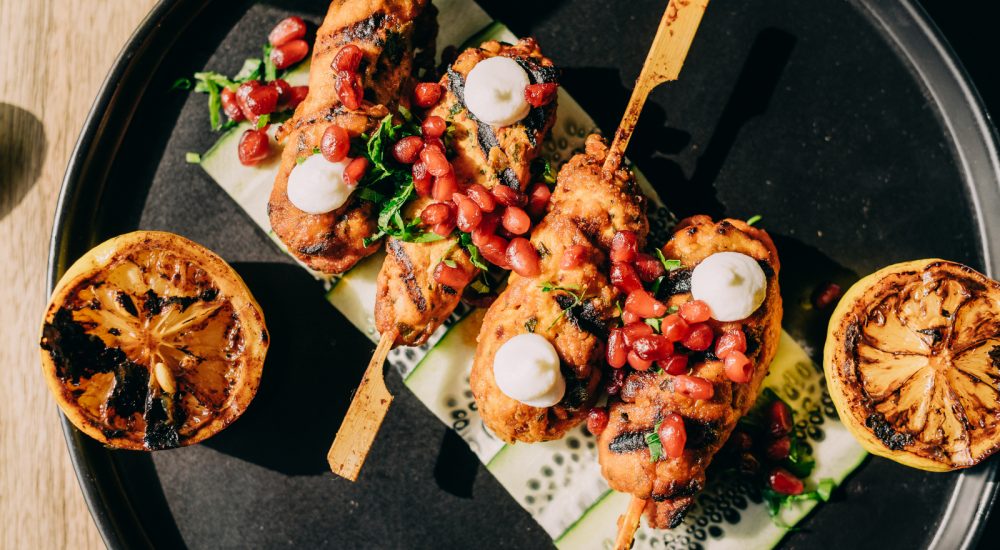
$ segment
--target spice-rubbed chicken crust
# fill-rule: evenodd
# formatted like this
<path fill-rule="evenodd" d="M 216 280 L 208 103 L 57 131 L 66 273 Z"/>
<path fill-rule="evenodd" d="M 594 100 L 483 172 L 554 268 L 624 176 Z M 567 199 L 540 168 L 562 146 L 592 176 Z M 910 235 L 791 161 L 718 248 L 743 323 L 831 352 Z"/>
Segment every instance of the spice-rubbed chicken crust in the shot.
<path fill-rule="evenodd" d="M 297 108 L 292 118 L 283 125 L 277 137 L 286 144 L 268 206 L 268 211 L 273 230 L 290 251 L 310 267 L 324 273 L 342 273 L 378 249 L 378 242 L 365 247 L 363 240 L 376 232 L 375 206 L 353 196 L 339 209 L 323 214 L 309 214 L 296 208 L 287 197 L 288 176 L 299 160 L 312 154 L 320 145 L 323 133 L 331 123 L 346 129 L 352 138 L 371 130 L 390 112 L 395 112 L 397 103 L 408 97 L 409 81 L 414 68 L 414 49 L 419 46 L 428 51 L 436 33 L 434 8 L 425 0 L 337 0 L 332 3 L 325 19 L 318 31 L 312 59 L 308 96 Z M 342 47 L 349 43 L 359 46 L 364 55 L 359 71 L 366 99 L 358 111 L 350 111 L 341 104 L 336 91 L 336 71 L 331 64 Z"/>
<path fill-rule="evenodd" d="M 531 182 L 531 165 L 541 152 L 541 144 L 555 121 L 556 101 L 531 110 L 528 116 L 516 124 L 495 128 L 476 119 L 464 105 L 464 78 L 479 61 L 496 56 L 512 57 L 526 70 L 532 83 L 555 82 L 558 74 L 551 61 L 543 56 L 536 42 L 528 37 L 512 45 L 491 41 L 462 52 L 440 80 L 445 91 L 440 102 L 427 113 L 451 121 L 454 128 L 452 137 L 455 154 L 450 160 L 461 189 L 475 183 L 490 189 L 502 184 L 524 193 Z M 464 250 L 457 246 L 458 237 L 454 236 L 432 243 L 411 243 L 391 238 L 387 240 L 387 258 L 379 274 L 375 310 L 376 327 L 382 333 L 397 330 L 396 345 L 421 345 L 445 321 L 459 303 L 465 284 L 460 288 L 439 284 L 432 275 L 437 263 L 444 259 L 452 260 L 466 275 L 466 285 L 480 273 Z M 418 198 L 405 207 L 405 218 L 411 219 L 419 215 L 423 208 L 435 201 L 429 198 Z"/>
<path fill-rule="evenodd" d="M 705 471 L 715 454 L 729 437 L 737 422 L 749 409 L 757 397 L 780 338 L 782 307 L 778 283 L 779 260 L 773 244 L 767 233 L 738 220 L 724 220 L 714 224 L 708 216 L 695 216 L 684 221 L 662 251 L 667 258 L 679 259 L 686 270 L 692 268 L 711 254 L 726 251 L 740 252 L 758 260 L 767 277 L 767 294 L 762 306 L 745 320 L 733 323 L 710 322 L 716 331 L 742 329 L 747 339 L 747 355 L 754 367 L 753 378 L 747 383 L 732 383 L 724 373 L 723 363 L 710 354 L 691 356 L 692 374 L 712 382 L 715 395 L 709 400 L 696 400 L 672 391 L 673 377 L 665 373 L 633 372 L 624 380 L 619 399 L 609 404 L 609 423 L 598 439 L 598 452 L 603 474 L 612 488 L 648 500 L 645 511 L 650 526 L 656 528 L 672 528 L 679 524 L 694 501 L 694 495 L 704 487 Z M 657 420 L 667 413 L 676 413 L 683 417 L 687 434 L 687 443 L 682 457 L 651 462 L 645 435 L 654 431 Z M 671 296 L 669 304 L 678 305 L 690 300 L 688 292 Z"/>
<path fill-rule="evenodd" d="M 584 419 L 596 399 L 601 367 L 605 360 L 605 342 L 619 292 L 607 279 L 607 253 L 611 239 L 603 236 L 621 230 L 635 231 L 641 247 L 648 233 L 644 199 L 628 170 L 618 170 L 609 178 L 600 170 L 608 150 L 601 137 L 594 135 L 587 137 L 585 152 L 574 156 L 559 172 L 549 212 L 533 233 L 531 241 L 542 257 L 540 276 L 530 280 L 512 273 L 508 286 L 486 314 L 478 339 L 478 346 L 470 381 L 477 405 L 486 425 L 502 440 L 530 442 L 557 439 Z M 496 386 L 493 361 L 498 349 L 509 339 L 532 329 L 550 340 L 559 354 L 567 386 L 563 401 L 550 408 L 532 407 L 508 397 Z M 585 245 L 587 252 L 579 267 L 565 270 L 561 265 L 563 252 L 574 244 Z M 610 218 L 606 208 L 590 208 L 586 203 L 613 205 L 614 210 L 631 214 Z M 567 186 L 577 193 L 590 193 L 579 198 L 566 190 Z M 571 290 L 545 290 L 546 286 Z M 575 295 L 581 299 L 574 307 Z"/>

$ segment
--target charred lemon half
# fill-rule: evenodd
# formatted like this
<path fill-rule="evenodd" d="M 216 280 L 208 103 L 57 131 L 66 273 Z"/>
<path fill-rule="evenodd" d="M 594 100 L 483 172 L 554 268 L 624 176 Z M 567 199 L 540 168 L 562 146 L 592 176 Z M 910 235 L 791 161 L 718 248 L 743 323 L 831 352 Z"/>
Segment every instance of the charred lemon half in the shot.
<path fill-rule="evenodd" d="M 141 231 L 118 236 L 96 247 L 73 264 L 56 286 L 42 324 L 41 360 L 45 378 L 63 412 L 77 428 L 110 447 L 137 450 L 156 450 L 193 444 L 214 435 L 241 415 L 256 394 L 269 339 L 262 313 L 240 276 L 216 254 L 185 238 L 166 232 Z"/>
<path fill-rule="evenodd" d="M 1000 444 L 1000 301 L 1000 284 L 966 266 L 936 258 L 896 264 L 881 270 L 859 281 L 843 296 L 830 321 L 824 357 L 826 379 L 841 420 L 868 451 L 912 467 L 932 471 L 945 471 L 973 466 L 995 452 Z"/>

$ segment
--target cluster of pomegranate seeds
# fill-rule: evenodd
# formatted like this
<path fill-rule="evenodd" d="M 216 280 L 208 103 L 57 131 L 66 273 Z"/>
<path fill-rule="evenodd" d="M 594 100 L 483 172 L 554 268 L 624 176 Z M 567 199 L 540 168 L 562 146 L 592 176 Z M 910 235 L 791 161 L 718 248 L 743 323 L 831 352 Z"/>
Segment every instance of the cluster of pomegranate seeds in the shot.
<path fill-rule="evenodd" d="M 282 20 L 276 25 L 268 35 L 268 39 L 271 46 L 270 58 L 276 69 L 285 69 L 303 60 L 308 55 L 309 45 L 304 39 L 307 30 L 304 22 L 301 18 L 293 16 Z"/>
<path fill-rule="evenodd" d="M 357 72 L 364 54 L 356 44 L 346 44 L 337 54 L 332 63 L 332 68 L 336 70 L 335 89 L 341 102 L 347 109 L 356 110 L 360 108 L 364 93 L 360 76 Z"/>
<path fill-rule="evenodd" d="M 530 85 L 525 88 L 525 99 L 528 104 L 536 108 L 544 106 L 552 102 L 556 95 L 558 88 L 558 84 L 554 83 L 539 83 Z"/>

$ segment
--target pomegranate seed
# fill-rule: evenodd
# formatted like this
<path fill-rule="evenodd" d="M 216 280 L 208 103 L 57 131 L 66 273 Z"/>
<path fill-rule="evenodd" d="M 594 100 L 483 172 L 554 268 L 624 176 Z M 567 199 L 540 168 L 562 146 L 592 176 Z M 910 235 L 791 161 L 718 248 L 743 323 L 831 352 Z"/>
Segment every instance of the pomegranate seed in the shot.
<path fill-rule="evenodd" d="M 350 138 L 347 130 L 337 125 L 329 125 L 323 133 L 321 140 L 321 152 L 325 159 L 331 162 L 339 162 L 344 160 L 349 152 L 350 146 Z"/>
<path fill-rule="evenodd" d="M 829 283 L 820 287 L 819 287 L 813 296 L 813 303 L 816 308 L 820 309 L 824 309 L 835 303 L 841 298 L 843 291 L 841 287 L 834 283 Z"/>
<path fill-rule="evenodd" d="M 653 328 L 644 322 L 636 322 L 625 325 L 621 330 L 625 340 L 626 346 L 630 348 L 637 339 L 645 337 L 654 334 Z"/>
<path fill-rule="evenodd" d="M 452 168 L 442 151 L 435 147 L 431 147 L 425 146 L 420 153 L 420 159 L 426 165 L 428 172 L 435 176 L 443 176 L 452 172 Z"/>
<path fill-rule="evenodd" d="M 642 289 L 642 283 L 631 264 L 619 262 L 613 262 L 610 271 L 610 282 L 617 288 L 623 292 L 630 293 Z"/>
<path fill-rule="evenodd" d="M 557 83 L 540 83 L 528 85 L 525 89 L 525 100 L 533 107 L 541 107 L 548 104 L 555 98 L 558 87 Z"/>
<path fill-rule="evenodd" d="M 494 213 L 484 213 L 480 222 L 476 228 L 471 232 L 471 239 L 476 246 L 481 246 L 490 237 L 494 235 L 500 222 L 499 216 Z"/>
<path fill-rule="evenodd" d="M 647 371 L 652 365 L 652 361 L 643 359 L 633 350 L 628 352 L 627 359 L 628 364 L 635 370 L 640 371 Z"/>
<path fill-rule="evenodd" d="M 466 190 L 467 195 L 478 205 L 483 212 L 493 212 L 496 206 L 496 202 L 492 194 L 483 186 L 479 184 L 471 184 Z"/>
<path fill-rule="evenodd" d="M 448 221 L 437 224 L 432 227 L 432 231 L 437 234 L 443 237 L 448 237 L 456 227 L 454 220 L 448 220 Z"/>
<path fill-rule="evenodd" d="M 235 93 L 235 99 L 237 104 L 241 110 L 245 119 L 253 119 L 255 118 L 253 114 L 250 110 L 247 104 L 247 97 L 252 91 L 261 86 L 261 83 L 257 81 L 248 81 L 240 84 Z"/>
<path fill-rule="evenodd" d="M 714 333 L 709 325 L 702 323 L 690 325 L 690 330 L 688 334 L 682 341 L 682 345 L 688 349 L 694 351 L 704 351 L 710 348 L 714 338 Z"/>
<path fill-rule="evenodd" d="M 491 190 L 492 195 L 493 194 L 497 201 L 506 206 L 524 206 L 527 199 L 525 195 L 504 185 L 498 185 Z"/>
<path fill-rule="evenodd" d="M 336 55 L 332 64 L 333 68 L 337 71 L 347 71 L 353 73 L 357 72 L 363 56 L 362 50 L 356 44 L 346 44 Z"/>
<path fill-rule="evenodd" d="M 685 303 L 680 306 L 679 311 L 680 316 L 686 321 L 690 323 L 699 323 L 708 321 L 711 316 L 711 312 L 709 306 L 704 301 L 698 300 L 694 300 Z"/>
<path fill-rule="evenodd" d="M 743 353 L 746 351 L 746 339 L 742 329 L 733 329 L 724 333 L 717 339 L 715 349 L 715 355 L 721 359 L 725 359 L 732 351 L 737 351 Z"/>
<path fill-rule="evenodd" d="M 658 362 L 659 367 L 668 374 L 675 375 L 679 375 L 687 372 L 688 358 L 686 355 L 680 354 L 676 354 Z"/>
<path fill-rule="evenodd" d="M 669 413 L 662 418 L 658 433 L 664 456 L 671 458 L 680 458 L 683 454 L 686 443 L 686 431 L 683 418 L 676 413 Z"/>
<path fill-rule="evenodd" d="M 624 333 L 621 328 L 614 328 L 609 332 L 609 336 L 607 344 L 607 361 L 610 366 L 616 369 L 622 368 L 627 363 L 628 347 L 625 341 Z"/>
<path fill-rule="evenodd" d="M 285 69 L 301 61 L 307 56 L 309 48 L 308 43 L 300 39 L 295 39 L 273 48 L 270 54 L 270 58 L 276 69 L 281 70 Z"/>
<path fill-rule="evenodd" d="M 733 351 L 724 359 L 724 370 L 727 377 L 732 381 L 736 383 L 744 383 L 749 382 L 752 378 L 753 372 L 753 368 L 748 358 L 742 352 Z"/>
<path fill-rule="evenodd" d="M 631 262 L 636 259 L 638 252 L 637 248 L 638 244 L 637 236 L 635 232 L 626 230 L 617 232 L 613 237 L 610 249 L 610 258 L 612 262 Z"/>
<path fill-rule="evenodd" d="M 350 187 L 356 186 L 364 176 L 368 168 L 368 160 L 364 157 L 356 157 L 345 167 L 343 176 L 346 185 Z"/>
<path fill-rule="evenodd" d="M 507 260 L 506 255 L 506 251 L 508 247 L 508 241 L 502 237 L 494 234 L 487 237 L 485 241 L 479 246 L 481 254 L 489 261 L 495 265 L 504 269 L 509 269 L 510 265 Z"/>
<path fill-rule="evenodd" d="M 482 219 L 482 212 L 478 205 L 464 194 L 458 193 L 454 193 L 452 199 L 456 205 L 458 210 L 456 221 L 457 227 L 462 231 L 467 232 L 471 232 L 478 226 Z"/>
<path fill-rule="evenodd" d="M 648 283 L 654 281 L 658 278 L 666 274 L 666 271 L 659 259 L 644 253 L 638 253 L 634 263 L 636 272 L 641 280 Z"/>
<path fill-rule="evenodd" d="M 228 118 L 236 122 L 243 121 L 245 117 L 237 102 L 235 92 L 227 88 L 222 88 L 221 93 L 221 101 L 224 113 L 226 114 Z"/>
<path fill-rule="evenodd" d="M 776 468 L 771 473 L 769 477 L 769 483 L 772 489 L 780 494 L 789 495 L 797 495 L 802 493 L 804 489 L 804 485 L 802 481 L 786 470 L 782 468 Z"/>
<path fill-rule="evenodd" d="M 419 216 L 423 224 L 431 226 L 448 221 L 452 215 L 452 210 L 447 203 L 432 203 L 424 208 Z"/>
<path fill-rule="evenodd" d="M 670 314 L 663 318 L 661 322 L 661 333 L 672 341 L 679 342 L 685 339 L 689 332 L 689 327 L 685 321 L 678 314 Z"/>
<path fill-rule="evenodd" d="M 623 324 L 630 324 L 640 322 L 644 321 L 641 317 L 635 314 L 628 311 L 622 311 L 621 317 Z"/>
<path fill-rule="evenodd" d="M 641 288 L 631 291 L 625 301 L 625 310 L 632 312 L 644 318 L 656 318 L 664 316 L 667 311 L 667 307 L 661 302 L 657 300 L 648 292 Z"/>
<path fill-rule="evenodd" d="M 674 378 L 674 390 L 679 393 L 695 400 L 710 400 L 714 395 L 714 387 L 710 381 L 700 377 L 681 374 Z"/>
<path fill-rule="evenodd" d="M 267 158 L 270 152 L 269 138 L 264 130 L 248 129 L 242 135 L 238 145 L 238 154 L 239 160 L 243 165 L 250 166 L 254 165 Z"/>
<path fill-rule="evenodd" d="M 580 266 L 588 258 L 588 248 L 582 245 L 572 245 L 563 251 L 560 261 L 560 266 L 562 269 L 571 270 Z"/>
<path fill-rule="evenodd" d="M 335 82 L 335 89 L 341 103 L 349 110 L 356 110 L 360 108 L 363 97 L 363 89 L 361 83 L 360 76 L 347 71 L 340 71 L 337 75 Z"/>
<path fill-rule="evenodd" d="M 588 412 L 587 428 L 590 433 L 596 436 L 601 434 L 605 429 L 609 420 L 609 415 L 606 408 L 602 407 L 595 407 Z"/>
<path fill-rule="evenodd" d="M 291 87 L 291 91 L 288 97 L 285 105 L 287 109 L 294 109 L 307 98 L 309 87 L 305 85 L 300 86 L 295 86 Z"/>
<path fill-rule="evenodd" d="M 440 99 L 442 94 L 442 90 L 440 85 L 436 83 L 420 83 L 415 86 L 413 94 L 414 103 L 418 106 L 426 109 L 435 105 Z"/>
<path fill-rule="evenodd" d="M 292 88 L 284 79 L 277 79 L 269 84 L 277 91 L 278 95 L 277 110 L 283 110 L 286 108 L 286 104 L 291 94 Z"/>
<path fill-rule="evenodd" d="M 435 178 L 432 189 L 432 196 L 435 200 L 442 201 L 451 201 L 453 196 L 458 190 L 458 184 L 454 174 L 449 173 Z"/>
<path fill-rule="evenodd" d="M 506 258 L 513 271 L 519 275 L 529 278 L 537 277 L 541 273 L 540 264 L 540 259 L 537 251 L 531 243 L 526 239 L 522 237 L 518 237 L 511 240 L 506 251 Z"/>
<path fill-rule="evenodd" d="M 418 160 L 423 143 L 420 137 L 416 136 L 409 136 L 401 139 L 393 146 L 393 155 L 396 160 L 403 164 L 412 164 Z"/>
<path fill-rule="evenodd" d="M 422 162 L 418 161 L 413 164 L 412 173 L 415 190 L 420 197 L 430 197 L 432 194 L 433 182 L 432 177 L 427 171 L 425 166 Z"/>
<path fill-rule="evenodd" d="M 446 121 L 442 117 L 432 115 L 425 118 L 421 126 L 421 131 L 424 138 L 428 139 L 439 138 L 445 134 L 447 127 Z"/>
<path fill-rule="evenodd" d="M 653 361 L 667 359 L 673 352 L 673 343 L 661 335 L 654 334 L 635 339 L 632 344 L 632 350 L 640 359 Z"/>
<path fill-rule="evenodd" d="M 503 211 L 502 222 L 503 227 L 515 235 L 522 235 L 528 232 L 532 223 L 527 213 L 522 209 L 516 206 L 509 206 Z"/>
<path fill-rule="evenodd" d="M 605 391 L 611 396 L 617 395 L 620 391 L 624 383 L 625 378 L 627 374 L 625 369 L 612 369 L 605 384 Z"/>
<path fill-rule="evenodd" d="M 304 22 L 300 17 L 293 16 L 281 20 L 270 32 L 268 36 L 269 43 L 273 46 L 281 46 L 293 40 L 300 39 L 304 37 L 306 33 L 306 26 Z"/>
<path fill-rule="evenodd" d="M 766 456 L 773 462 L 779 462 L 784 460 L 789 457 L 791 444 L 790 438 L 786 436 L 787 437 L 782 437 L 770 443 L 767 447 L 765 451 Z"/>
<path fill-rule="evenodd" d="M 527 211 L 533 219 L 540 219 L 545 214 L 552 193 L 548 186 L 543 183 L 537 183 L 529 190 L 528 197 Z"/>
<path fill-rule="evenodd" d="M 464 288 L 468 281 L 468 279 L 464 271 L 457 267 L 451 267 L 447 265 L 443 261 L 438 263 L 434 270 L 434 279 L 439 283 L 457 290 Z"/>
<path fill-rule="evenodd" d="M 793 426 L 792 416 L 789 408 L 782 400 L 777 400 L 771 404 L 768 410 L 769 427 L 772 437 L 781 437 L 791 433 Z"/>
<path fill-rule="evenodd" d="M 249 92 L 246 98 L 247 109 L 256 117 L 263 115 L 272 113 L 277 105 L 279 95 L 277 90 L 271 86 L 259 86 Z"/>

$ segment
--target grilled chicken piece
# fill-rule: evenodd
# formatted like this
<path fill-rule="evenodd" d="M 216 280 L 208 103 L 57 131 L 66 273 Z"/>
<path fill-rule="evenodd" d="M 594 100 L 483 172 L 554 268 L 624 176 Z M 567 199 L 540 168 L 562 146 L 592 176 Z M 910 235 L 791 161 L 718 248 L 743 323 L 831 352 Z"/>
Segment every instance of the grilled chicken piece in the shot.
<path fill-rule="evenodd" d="M 708 216 L 695 216 L 684 221 L 662 251 L 666 257 L 680 260 L 686 270 L 691 268 L 713 253 L 725 251 L 741 252 L 758 260 L 767 277 L 767 294 L 763 305 L 745 320 L 733 323 L 710 322 L 718 332 L 741 328 L 747 339 L 747 356 L 755 367 L 753 378 L 746 384 L 733 383 L 725 375 L 722 362 L 709 353 L 691 356 L 692 374 L 711 381 L 715 390 L 714 397 L 707 401 L 694 400 L 671 391 L 673 376 L 663 373 L 633 372 L 624 380 L 619 399 L 609 405 L 609 423 L 598 439 L 599 458 L 604 476 L 612 488 L 648 500 L 645 511 L 650 527 L 673 528 L 679 524 L 694 501 L 694 495 L 704 487 L 706 468 L 732 432 L 737 422 L 754 403 L 775 353 L 780 336 L 782 309 L 778 283 L 779 260 L 773 244 L 767 233 L 738 220 L 724 220 L 714 224 Z M 644 435 L 652 432 L 658 419 L 671 411 L 683 417 L 687 433 L 687 444 L 682 458 L 651 461 Z M 673 289 L 681 291 L 671 297 L 669 303 L 676 306 L 691 299 L 685 284 L 676 284 Z M 685 272 L 674 272 L 677 279 L 684 280 Z"/>
<path fill-rule="evenodd" d="M 434 19 L 436 10 L 425 0 L 337 0 L 332 3 L 325 19 L 318 31 L 312 59 L 308 96 L 297 108 L 292 118 L 282 126 L 277 138 L 286 144 L 268 206 L 272 228 L 288 249 L 311 268 L 327 273 L 342 273 L 379 248 L 377 242 L 365 247 L 362 240 L 376 232 L 375 205 L 352 196 L 345 205 L 334 211 L 319 215 L 309 214 L 296 208 L 287 197 L 288 176 L 299 159 L 309 156 L 320 145 L 323 132 L 331 123 L 344 127 L 353 138 L 376 127 L 384 116 L 395 111 L 399 101 L 406 99 L 414 64 L 414 51 L 418 46 L 431 52 L 436 29 Z M 364 53 L 360 73 L 365 92 L 365 100 L 358 111 L 349 111 L 340 102 L 335 88 L 336 72 L 331 65 L 336 54 L 348 43 L 356 44 Z"/>
<path fill-rule="evenodd" d="M 541 255 L 541 276 L 530 279 L 511 274 L 508 286 L 486 313 L 478 338 L 478 346 L 470 381 L 477 405 L 487 427 L 506 442 L 531 442 L 557 439 L 584 419 L 596 399 L 601 367 L 605 360 L 605 342 L 619 292 L 607 279 L 607 253 L 611 240 L 602 236 L 618 230 L 635 230 L 642 244 L 648 233 L 648 223 L 644 215 L 645 201 L 628 170 L 619 170 L 608 180 L 600 170 L 608 150 L 599 136 L 588 136 L 585 152 L 574 157 L 560 169 L 549 212 L 533 233 L 531 241 Z M 509 397 L 496 386 L 493 370 L 494 355 L 504 343 L 515 336 L 532 330 L 551 341 L 559 355 L 568 386 L 563 400 L 555 406 L 546 408 L 532 407 Z M 560 266 L 564 251 L 575 244 L 586 247 L 585 259 L 575 268 L 567 269 Z M 609 217 L 605 208 L 591 209 L 585 202 L 609 206 L 617 212 L 629 212 L 635 215 Z M 567 187 L 590 194 L 581 201 L 567 191 Z M 544 290 L 543 285 L 571 290 Z M 575 295 L 582 299 L 575 306 Z"/>
<path fill-rule="evenodd" d="M 511 46 L 491 41 L 461 53 L 440 81 L 445 91 L 440 102 L 428 113 L 452 121 L 454 128 L 453 139 L 455 154 L 451 160 L 460 188 L 477 183 L 489 189 L 502 184 L 524 193 L 531 182 L 531 163 L 540 154 L 542 142 L 555 122 L 556 102 L 531 110 L 528 116 L 517 124 L 496 128 L 478 121 L 464 105 L 464 78 L 479 61 L 496 56 L 515 58 L 529 75 L 531 83 L 556 82 L 558 73 L 551 61 L 543 56 L 536 42 L 528 37 Z M 479 274 L 464 249 L 457 246 L 457 236 L 431 243 L 411 243 L 390 238 L 387 242 L 387 258 L 379 274 L 375 310 L 376 327 L 382 334 L 395 329 L 398 335 L 395 345 L 421 345 L 446 320 L 458 304 L 465 286 Z M 467 274 L 465 285 L 456 288 L 438 283 L 432 275 L 436 266 L 442 259 L 450 259 Z M 433 199 L 420 198 L 407 205 L 404 213 L 407 220 L 416 217 Z"/>

